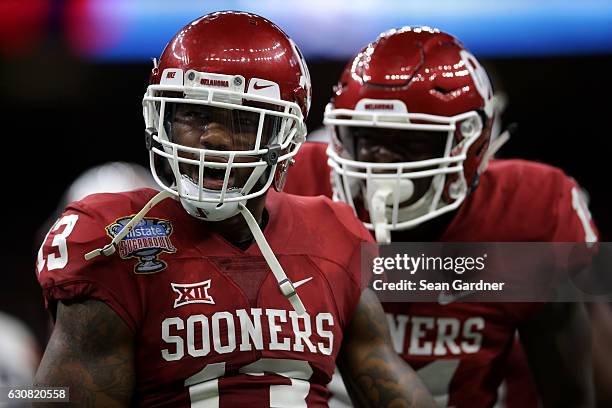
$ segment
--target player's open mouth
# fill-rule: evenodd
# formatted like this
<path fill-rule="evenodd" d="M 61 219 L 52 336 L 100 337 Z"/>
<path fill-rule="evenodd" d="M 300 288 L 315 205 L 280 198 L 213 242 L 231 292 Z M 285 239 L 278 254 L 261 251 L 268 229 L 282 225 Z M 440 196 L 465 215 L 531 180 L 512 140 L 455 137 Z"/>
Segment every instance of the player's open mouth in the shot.
<path fill-rule="evenodd" d="M 221 190 L 223 187 L 225 177 L 226 169 L 221 168 L 217 168 L 205 167 L 203 174 L 203 187 L 208 189 L 215 190 Z M 227 189 L 232 188 L 234 184 L 234 172 L 232 168 L 229 175 Z M 198 173 L 188 176 L 194 184 L 198 185 Z"/>
<path fill-rule="evenodd" d="M 225 177 L 226 169 L 222 168 L 215 168 L 205 167 L 204 172 L 203 187 L 216 190 L 221 190 L 223 187 Z M 231 188 L 234 183 L 234 179 L 233 170 L 231 170 L 229 175 L 227 188 Z"/>

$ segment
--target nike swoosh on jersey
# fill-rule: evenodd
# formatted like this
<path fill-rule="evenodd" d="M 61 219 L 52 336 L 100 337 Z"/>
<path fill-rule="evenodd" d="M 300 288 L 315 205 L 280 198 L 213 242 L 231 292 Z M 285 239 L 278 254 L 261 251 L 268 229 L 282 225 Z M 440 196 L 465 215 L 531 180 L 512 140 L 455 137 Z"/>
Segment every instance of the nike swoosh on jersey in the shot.
<path fill-rule="evenodd" d="M 253 85 L 253 89 L 255 90 L 259 90 L 267 88 L 274 86 L 274 84 L 263 85 L 259 85 L 257 82 Z"/>
<path fill-rule="evenodd" d="M 313 277 L 309 277 L 309 278 L 304 279 L 293 283 L 294 288 L 296 288 L 308 282 L 313 279 Z"/>

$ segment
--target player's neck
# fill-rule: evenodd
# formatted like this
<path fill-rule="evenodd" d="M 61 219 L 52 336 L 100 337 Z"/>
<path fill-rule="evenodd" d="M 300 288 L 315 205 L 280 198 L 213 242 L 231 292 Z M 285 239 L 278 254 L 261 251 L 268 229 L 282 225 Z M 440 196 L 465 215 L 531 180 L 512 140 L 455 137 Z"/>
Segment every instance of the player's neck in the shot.
<path fill-rule="evenodd" d="M 234 245 L 243 248 L 245 242 L 251 242 L 252 238 L 252 234 L 244 218 L 240 213 L 228 219 L 217 222 L 209 222 L 210 228 L 215 232 L 220 235 L 226 240 Z M 246 206 L 260 226 L 263 230 L 262 222 L 265 204 L 266 193 L 264 195 L 251 199 L 247 202 Z"/>

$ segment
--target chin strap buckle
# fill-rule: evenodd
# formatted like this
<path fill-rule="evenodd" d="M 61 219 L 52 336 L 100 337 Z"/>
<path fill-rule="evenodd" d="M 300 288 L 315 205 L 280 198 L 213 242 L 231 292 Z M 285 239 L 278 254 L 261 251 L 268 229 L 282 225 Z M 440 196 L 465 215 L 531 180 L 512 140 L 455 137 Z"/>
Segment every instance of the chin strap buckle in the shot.
<path fill-rule="evenodd" d="M 285 279 L 280 282 L 279 281 L 279 286 L 282 293 L 286 298 L 288 298 L 295 295 L 296 294 L 295 289 L 292 283 L 289 279 Z"/>
<path fill-rule="evenodd" d="M 282 293 L 288 300 L 298 315 L 302 315 L 306 313 L 305 308 L 300 298 L 297 294 L 294 286 L 292 282 L 287 278 L 279 282 L 279 286 Z"/>
<path fill-rule="evenodd" d="M 116 251 L 116 246 L 114 242 L 112 242 L 100 249 L 96 249 L 85 254 L 84 258 L 87 260 L 90 260 L 100 255 L 110 256 L 111 255 Z"/>
<path fill-rule="evenodd" d="M 131 232 L 133 228 L 137 225 L 154 206 L 165 199 L 173 195 L 170 191 L 163 190 L 159 192 L 152 198 L 145 205 L 123 228 L 113 239 L 110 243 L 101 248 L 95 249 L 89 252 L 84 255 L 85 260 L 90 260 L 100 255 L 110 256 L 115 253 L 119 241 L 121 241 L 125 236 Z"/>
<path fill-rule="evenodd" d="M 295 289 L 294 285 L 285 273 L 265 238 L 255 219 L 248 209 L 241 203 L 240 206 L 240 212 L 243 216 L 248 226 L 251 231 L 256 242 L 259 247 L 261 252 L 278 283 L 280 291 L 283 295 L 290 303 L 297 314 L 301 316 L 306 313 L 305 307 Z"/>

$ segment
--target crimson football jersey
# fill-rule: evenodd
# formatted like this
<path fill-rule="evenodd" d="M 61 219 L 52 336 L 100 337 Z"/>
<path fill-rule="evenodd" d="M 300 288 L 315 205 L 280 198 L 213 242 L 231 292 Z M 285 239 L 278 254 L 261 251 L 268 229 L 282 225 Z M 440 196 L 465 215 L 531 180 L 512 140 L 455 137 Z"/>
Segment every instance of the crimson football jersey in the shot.
<path fill-rule="evenodd" d="M 84 261 L 84 254 L 107 244 L 156 192 L 150 188 L 127 193 L 93 195 L 70 205 L 48 234 L 39 253 L 37 271 L 47 307 L 53 312 L 57 302 L 95 299 L 105 302 L 123 319 L 136 336 L 136 374 L 135 401 L 138 406 L 277 407 L 318 407 L 327 405 L 328 393 L 326 385 L 331 379 L 345 328 L 349 324 L 361 293 L 360 242 L 371 241 L 369 233 L 353 216 L 351 208 L 322 197 L 298 197 L 269 191 L 266 203 L 269 218 L 264 235 L 306 307 L 307 315 L 298 316 L 282 293 L 256 243 L 245 250 L 239 249 L 208 229 L 209 224 L 189 216 L 177 200 L 167 199 L 156 206 L 119 244 L 115 254 Z"/>
<path fill-rule="evenodd" d="M 539 307 L 538 303 L 491 303 L 443 302 L 445 305 L 428 303 L 392 303 L 384 304 L 395 349 L 418 373 L 434 396 L 439 406 L 460 407 L 490 407 L 495 403 L 499 386 L 504 378 L 511 353 L 516 357 L 515 364 L 521 363 L 521 353 L 513 345 L 517 327 L 532 317 Z M 450 242 L 503 242 L 522 241 L 581 242 L 597 240 L 597 234 L 578 186 L 559 169 L 547 165 L 521 160 L 492 160 L 487 169 L 481 176 L 478 188 L 466 198 L 440 240 Z M 285 190 L 292 193 L 326 194 L 331 188 L 329 175 L 322 177 L 308 167 L 313 165 L 327 169 L 326 143 L 305 143 L 296 158 L 296 164 L 290 169 Z M 528 380 L 517 384 L 508 382 L 508 395 L 521 393 L 535 405 Z"/>

